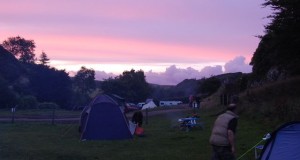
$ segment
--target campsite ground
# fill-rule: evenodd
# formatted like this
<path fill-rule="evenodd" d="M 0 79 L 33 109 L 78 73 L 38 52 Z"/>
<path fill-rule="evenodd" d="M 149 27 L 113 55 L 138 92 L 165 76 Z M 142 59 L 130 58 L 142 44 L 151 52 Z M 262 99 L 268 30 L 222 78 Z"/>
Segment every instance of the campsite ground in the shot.
<path fill-rule="evenodd" d="M 181 160 L 186 159 L 190 160 L 203 159 L 209 159 L 211 151 L 208 141 L 212 124 L 216 117 L 211 115 L 215 114 L 218 110 L 207 109 L 195 110 L 204 124 L 204 128 L 195 128 L 188 132 L 179 129 L 177 119 L 190 115 L 194 110 L 186 108 L 181 110 L 177 108 L 172 109 L 168 108 L 162 109 L 161 108 L 154 111 L 149 111 L 149 115 L 148 124 L 144 124 L 146 137 L 136 137 L 132 140 L 114 141 L 79 141 L 80 134 L 78 132 L 78 121 L 66 123 L 56 123 L 52 125 L 48 121 L 44 122 L 26 122 L 16 121 L 13 125 L 10 121 L 0 122 L 0 160 L 7 160 L 31 159 L 38 160 L 89 160 L 104 159 L 111 160 L 120 159 L 127 160 L 142 159 L 149 160 L 168 159 Z M 238 150 L 237 157 L 244 153 L 261 139 L 265 133 L 270 132 L 274 128 L 269 128 L 262 123 L 245 117 L 241 117 L 239 123 L 237 143 Z M 254 159 L 254 151 L 252 150 L 242 159 Z M 68 113 L 68 116 L 77 114 L 81 112 L 75 112 L 73 113 Z"/>

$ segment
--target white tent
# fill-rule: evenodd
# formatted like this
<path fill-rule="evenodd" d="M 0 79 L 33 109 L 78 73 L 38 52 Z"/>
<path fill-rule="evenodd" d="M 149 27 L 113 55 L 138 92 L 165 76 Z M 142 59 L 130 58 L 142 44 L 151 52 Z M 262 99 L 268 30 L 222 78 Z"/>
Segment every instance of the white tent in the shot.
<path fill-rule="evenodd" d="M 147 104 L 143 105 L 142 110 L 149 108 L 153 108 L 157 107 L 153 101 L 149 101 Z"/>

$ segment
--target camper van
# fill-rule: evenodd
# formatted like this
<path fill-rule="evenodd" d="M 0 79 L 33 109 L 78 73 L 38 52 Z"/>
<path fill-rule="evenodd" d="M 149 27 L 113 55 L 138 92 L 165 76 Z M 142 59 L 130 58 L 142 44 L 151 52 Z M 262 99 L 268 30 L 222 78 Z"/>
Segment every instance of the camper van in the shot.
<path fill-rule="evenodd" d="M 183 101 L 160 101 L 159 106 L 163 106 L 161 107 L 166 106 L 175 106 L 183 103 L 181 102 Z"/>

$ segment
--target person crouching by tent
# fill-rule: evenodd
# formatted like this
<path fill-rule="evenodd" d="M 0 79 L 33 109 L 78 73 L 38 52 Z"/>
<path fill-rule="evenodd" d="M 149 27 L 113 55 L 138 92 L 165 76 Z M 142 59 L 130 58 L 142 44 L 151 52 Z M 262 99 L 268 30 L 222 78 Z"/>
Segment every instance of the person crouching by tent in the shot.
<path fill-rule="evenodd" d="M 142 128 L 143 120 L 143 113 L 140 111 L 138 111 L 134 113 L 132 118 L 132 122 L 137 125 L 135 131 L 135 135 L 140 136 L 144 136 L 144 129 Z"/>
<path fill-rule="evenodd" d="M 235 136 L 237 125 L 237 118 L 238 120 L 237 112 L 237 108 L 236 104 L 230 104 L 227 108 L 226 112 L 220 115 L 219 115 L 214 124 L 211 135 L 210 139 L 210 143 L 212 146 L 213 151 L 212 152 L 212 160 L 235 160 L 235 151 L 236 153 L 235 144 Z"/>

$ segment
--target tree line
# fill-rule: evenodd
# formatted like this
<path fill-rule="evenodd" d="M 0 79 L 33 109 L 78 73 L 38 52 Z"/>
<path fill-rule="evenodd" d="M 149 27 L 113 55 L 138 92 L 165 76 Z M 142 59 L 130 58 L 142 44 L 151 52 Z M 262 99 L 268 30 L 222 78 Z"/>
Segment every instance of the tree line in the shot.
<path fill-rule="evenodd" d="M 84 66 L 78 71 L 74 77 L 70 77 L 65 70 L 59 70 L 48 65 L 50 60 L 44 51 L 41 53 L 39 58 L 36 58 L 35 49 L 35 44 L 34 40 L 28 40 L 19 36 L 14 37 L 10 37 L 1 44 L 0 49 L 0 104 L 0 108 L 9 108 L 17 106 L 19 108 L 49 108 L 58 107 L 66 109 L 70 109 L 79 108 L 88 104 L 92 98 L 101 93 L 116 94 L 123 97 L 129 101 L 134 102 L 138 102 L 146 99 L 150 94 L 151 90 L 148 83 L 146 82 L 144 73 L 142 70 L 138 71 L 133 70 L 129 71 L 125 71 L 120 75 L 114 78 L 110 78 L 106 79 L 101 82 L 95 80 L 95 71 Z"/>

